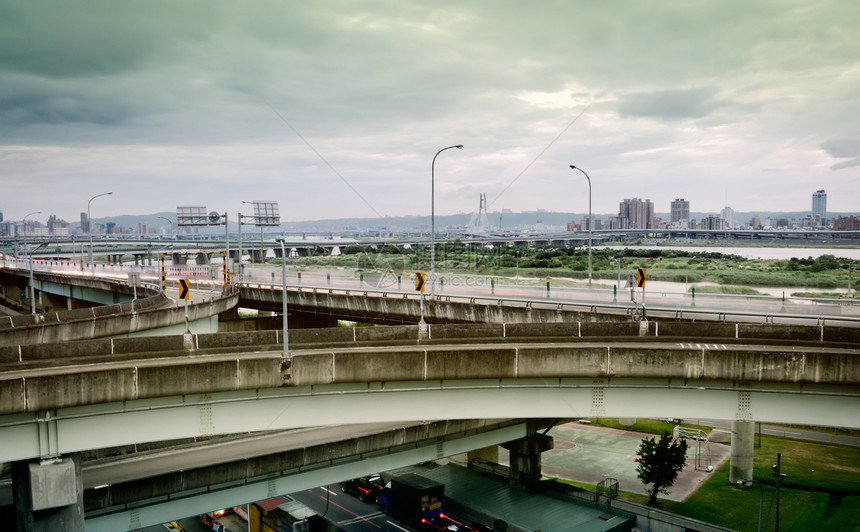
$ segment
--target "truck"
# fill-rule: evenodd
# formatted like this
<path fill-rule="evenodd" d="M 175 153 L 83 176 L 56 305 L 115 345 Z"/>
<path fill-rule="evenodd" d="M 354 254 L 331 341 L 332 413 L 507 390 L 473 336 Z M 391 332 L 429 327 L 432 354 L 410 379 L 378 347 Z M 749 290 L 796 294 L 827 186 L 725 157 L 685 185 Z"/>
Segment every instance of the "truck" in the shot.
<path fill-rule="evenodd" d="M 421 529 L 426 529 L 426 524 L 438 520 L 442 514 L 442 505 L 444 494 L 444 484 L 432 480 L 413 473 L 405 473 L 392 476 L 388 486 L 377 496 L 377 504 L 382 511 L 410 526 Z"/>

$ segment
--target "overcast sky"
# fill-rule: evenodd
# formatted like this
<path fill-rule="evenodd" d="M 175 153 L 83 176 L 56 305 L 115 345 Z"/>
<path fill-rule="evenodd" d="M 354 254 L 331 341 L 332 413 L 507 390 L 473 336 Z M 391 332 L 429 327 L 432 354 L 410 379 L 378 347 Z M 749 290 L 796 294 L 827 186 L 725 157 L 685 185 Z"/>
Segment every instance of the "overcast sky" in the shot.
<path fill-rule="evenodd" d="M 580 166 L 591 176 L 594 213 L 615 214 L 623 198 L 651 198 L 658 212 L 668 212 L 672 198 L 686 198 L 692 211 L 717 212 L 728 204 L 737 211 L 810 211 L 813 191 L 826 189 L 829 212 L 860 210 L 860 2 L 847 0 L 593 1 L 272 1 L 0 1 L 0 212 L 13 221 L 34 210 L 76 222 L 92 196 L 112 190 L 115 194 L 92 201 L 92 217 L 174 211 L 177 205 L 205 205 L 209 211 L 253 213 L 241 200 L 278 200 L 284 221 L 360 216 L 429 215 L 432 156 L 442 147 L 464 144 L 439 155 L 435 163 L 436 214 L 476 211 L 480 193 L 486 193 L 490 209 L 588 212 L 588 183 L 569 164 Z"/>

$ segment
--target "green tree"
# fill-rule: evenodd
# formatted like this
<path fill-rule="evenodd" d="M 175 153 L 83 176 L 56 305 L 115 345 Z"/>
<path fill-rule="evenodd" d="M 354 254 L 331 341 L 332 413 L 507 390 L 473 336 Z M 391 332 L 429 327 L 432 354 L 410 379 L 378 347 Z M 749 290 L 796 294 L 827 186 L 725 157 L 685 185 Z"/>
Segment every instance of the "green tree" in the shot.
<path fill-rule="evenodd" d="M 638 451 L 639 456 L 636 460 L 638 477 L 643 483 L 651 486 L 647 491 L 649 498 L 649 505 L 655 506 L 658 493 L 668 494 L 668 488 L 674 484 L 680 471 L 685 467 L 687 444 L 685 440 L 674 443 L 668 433 L 664 433 L 658 442 L 655 437 L 642 439 Z"/>

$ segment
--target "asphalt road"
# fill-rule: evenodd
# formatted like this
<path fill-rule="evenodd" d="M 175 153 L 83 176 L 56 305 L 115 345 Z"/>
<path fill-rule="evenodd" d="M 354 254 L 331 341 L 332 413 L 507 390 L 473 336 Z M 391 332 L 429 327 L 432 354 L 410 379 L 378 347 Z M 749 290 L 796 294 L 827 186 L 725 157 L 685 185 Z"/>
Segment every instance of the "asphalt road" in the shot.
<path fill-rule="evenodd" d="M 291 494 L 290 496 L 300 501 L 330 521 L 351 532 L 401 532 L 414 530 L 381 512 L 374 502 L 362 503 L 354 496 L 341 492 L 339 485 L 333 484 L 331 485 Z"/>

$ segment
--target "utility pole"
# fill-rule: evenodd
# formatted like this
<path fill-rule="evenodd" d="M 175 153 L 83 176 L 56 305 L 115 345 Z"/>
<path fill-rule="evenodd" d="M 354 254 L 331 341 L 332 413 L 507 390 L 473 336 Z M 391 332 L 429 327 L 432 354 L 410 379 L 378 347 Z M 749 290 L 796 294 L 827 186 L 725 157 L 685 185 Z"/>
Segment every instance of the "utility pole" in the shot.
<path fill-rule="evenodd" d="M 776 498 L 775 521 L 775 532 L 779 532 L 780 516 L 780 494 L 782 479 L 786 477 L 786 475 L 781 473 L 781 453 L 777 453 L 777 464 L 772 465 L 773 473 L 776 478 Z"/>

